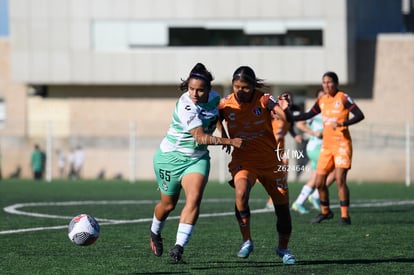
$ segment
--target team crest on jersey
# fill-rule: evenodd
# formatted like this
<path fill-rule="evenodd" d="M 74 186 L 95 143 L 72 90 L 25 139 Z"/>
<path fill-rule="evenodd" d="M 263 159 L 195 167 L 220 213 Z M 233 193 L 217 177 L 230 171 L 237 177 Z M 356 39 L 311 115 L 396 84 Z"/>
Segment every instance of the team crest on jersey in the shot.
<path fill-rule="evenodd" d="M 230 121 L 231 119 L 233 122 L 236 118 L 235 117 L 235 113 L 229 113 L 228 117 Z"/>
<path fill-rule="evenodd" d="M 185 110 L 190 111 L 191 110 L 191 106 L 190 105 L 186 105 L 184 108 Z"/>
<path fill-rule="evenodd" d="M 340 103 L 339 101 L 335 101 L 334 106 L 335 108 L 339 108 L 341 104 Z"/>
<path fill-rule="evenodd" d="M 257 116 L 261 116 L 262 112 L 262 109 L 260 107 L 256 107 L 253 111 L 253 113 Z"/>

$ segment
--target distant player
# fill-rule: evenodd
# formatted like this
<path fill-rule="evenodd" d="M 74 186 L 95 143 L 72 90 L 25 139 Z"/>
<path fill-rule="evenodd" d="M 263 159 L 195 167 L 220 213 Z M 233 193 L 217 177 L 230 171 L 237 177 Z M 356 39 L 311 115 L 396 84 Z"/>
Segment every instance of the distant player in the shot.
<path fill-rule="evenodd" d="M 305 201 L 309 200 L 315 209 L 321 211 L 319 193 L 316 187 L 316 170 L 322 144 L 323 126 L 322 116 L 320 113 L 306 122 L 304 121 L 299 121 L 295 124 L 300 130 L 310 136 L 306 146 L 306 153 L 310 161 L 311 177 L 302 188 L 300 193 L 292 205 L 291 209 L 302 214 L 306 214 L 310 212 L 304 205 Z M 334 171 L 328 174 L 326 185 L 329 187 L 334 181 L 335 179 Z M 322 90 L 318 90 L 316 94 L 317 99 L 321 98 L 326 93 Z"/>
<path fill-rule="evenodd" d="M 340 225 L 351 225 L 351 220 L 349 213 L 350 199 L 348 187 L 346 181 L 347 172 L 351 168 L 352 152 L 352 142 L 348 127 L 364 119 L 364 115 L 351 97 L 344 92 L 338 89 L 339 82 L 338 77 L 335 72 L 328 72 L 323 75 L 322 82 L 323 89 L 326 94 L 316 101 L 311 110 L 305 113 L 295 116 L 295 120 L 306 120 L 320 113 L 322 114 L 323 126 L 323 133 L 322 146 L 317 167 L 316 184 L 320 195 L 321 213 L 310 222 L 315 223 L 319 223 L 324 220 L 328 219 L 332 219 L 334 215 L 330 208 L 329 195 L 328 188 L 326 182 L 327 176 L 334 168 L 335 178 L 338 188 L 338 196 L 340 201 L 341 215 Z M 353 114 L 353 118 L 349 118 L 349 113 Z"/>

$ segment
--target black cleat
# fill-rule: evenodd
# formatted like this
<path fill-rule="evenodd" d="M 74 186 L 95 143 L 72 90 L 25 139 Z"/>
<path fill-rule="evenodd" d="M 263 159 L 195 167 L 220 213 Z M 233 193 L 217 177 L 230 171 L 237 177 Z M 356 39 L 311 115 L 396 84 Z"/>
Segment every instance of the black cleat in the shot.
<path fill-rule="evenodd" d="M 333 212 L 330 209 L 329 212 L 326 214 L 320 214 L 311 220 L 311 223 L 319 223 L 323 221 L 323 220 L 332 219 L 334 216 Z"/>
<path fill-rule="evenodd" d="M 154 255 L 159 257 L 160 256 L 163 254 L 163 241 L 161 237 L 161 234 L 156 234 L 151 231 L 150 241 L 150 245 L 152 252 L 153 250 Z"/>
<path fill-rule="evenodd" d="M 182 261 L 183 247 L 179 245 L 175 245 L 175 247 L 169 251 L 169 256 L 173 259 L 175 263 L 181 263 Z"/>
<path fill-rule="evenodd" d="M 339 225 L 351 225 L 351 221 L 350 217 L 345 217 L 347 218 L 342 217 L 339 223 Z"/>

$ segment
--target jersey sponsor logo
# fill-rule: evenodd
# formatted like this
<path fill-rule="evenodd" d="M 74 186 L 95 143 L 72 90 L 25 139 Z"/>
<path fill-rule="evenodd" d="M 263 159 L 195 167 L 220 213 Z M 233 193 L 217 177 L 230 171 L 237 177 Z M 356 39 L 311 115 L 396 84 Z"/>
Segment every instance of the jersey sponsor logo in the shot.
<path fill-rule="evenodd" d="M 184 108 L 185 110 L 190 111 L 191 110 L 191 106 L 190 105 L 186 105 Z"/>
<path fill-rule="evenodd" d="M 278 100 L 276 99 L 271 95 L 270 94 L 269 99 L 276 104 L 278 103 Z"/>

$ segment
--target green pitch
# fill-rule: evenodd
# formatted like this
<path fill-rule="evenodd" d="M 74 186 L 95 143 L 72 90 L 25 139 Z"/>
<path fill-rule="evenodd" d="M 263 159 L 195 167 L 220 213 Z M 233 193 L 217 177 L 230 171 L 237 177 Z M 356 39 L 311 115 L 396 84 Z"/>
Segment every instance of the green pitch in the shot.
<path fill-rule="evenodd" d="M 252 221 L 252 231 L 255 243 L 255 250 L 248 259 L 240 259 L 235 256 L 242 241 L 234 215 L 234 193 L 229 186 L 212 182 L 207 186 L 198 223 L 184 254 L 184 264 L 171 264 L 167 251 L 174 245 L 179 213 L 183 204 L 179 204 L 167 223 L 163 233 L 165 254 L 161 257 L 154 257 L 149 247 L 149 228 L 154 206 L 159 197 L 155 182 L 139 182 L 132 184 L 122 181 L 56 181 L 51 183 L 30 181 L 4 180 L 0 182 L 0 274 L 299 274 L 411 274 L 414 269 L 414 186 L 407 187 L 402 183 L 366 183 L 362 184 L 350 183 L 352 226 L 338 226 L 339 213 L 336 187 L 331 187 L 331 201 L 336 218 L 319 224 L 309 224 L 310 219 L 318 213 L 314 210 L 304 216 L 292 212 L 293 230 L 290 247 L 297 259 L 297 265 L 284 266 L 273 251 L 276 244 L 275 218 L 272 212 L 262 211 L 267 199 L 263 189 L 259 184 L 254 187 L 251 197 Z M 88 213 L 96 217 L 101 225 L 101 235 L 95 244 L 87 247 L 79 247 L 70 242 L 67 235 L 67 226 L 71 217 L 82 213 Z M 295 199 L 303 183 L 290 183 L 291 199 Z"/>

